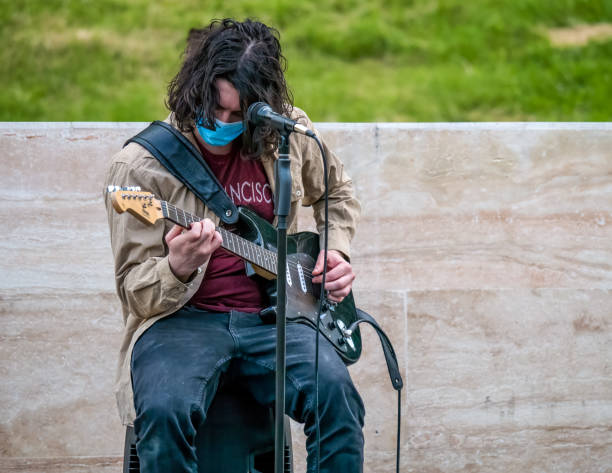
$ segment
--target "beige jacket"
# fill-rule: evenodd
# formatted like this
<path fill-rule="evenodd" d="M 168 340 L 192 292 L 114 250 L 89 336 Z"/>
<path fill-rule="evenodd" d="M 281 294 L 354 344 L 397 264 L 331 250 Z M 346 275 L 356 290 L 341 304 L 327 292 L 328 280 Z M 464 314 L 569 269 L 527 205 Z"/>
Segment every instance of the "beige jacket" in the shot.
<path fill-rule="evenodd" d="M 179 281 L 171 271 L 168 262 L 168 251 L 163 237 L 173 224 L 167 221 L 159 221 L 153 226 L 143 224 L 129 213 L 117 214 L 112 207 L 109 196 L 105 194 L 105 199 L 115 265 L 116 290 L 121 301 L 125 327 L 120 352 L 115 390 L 120 416 L 124 424 L 131 424 L 135 418 L 130 366 L 132 349 L 139 336 L 156 321 L 180 309 L 195 293 L 203 279 L 205 267 L 186 283 Z M 209 218 L 218 224 L 219 218 L 140 145 L 131 142 L 113 157 L 104 185 L 137 186 L 199 217 Z M 320 233 L 324 222 L 324 185 L 322 161 L 316 142 L 302 135 L 292 134 L 290 151 L 292 182 L 292 197 L 288 233 L 297 232 L 296 212 L 299 204 L 313 207 L 315 220 Z M 361 207 L 353 195 L 352 182 L 344 171 L 342 162 L 324 145 L 328 159 L 329 177 L 329 247 L 350 256 L 350 241 L 354 233 Z M 274 193 L 274 156 L 261 157 L 265 172 Z M 312 130 L 312 124 L 303 112 L 296 108 L 293 116 Z M 197 147 L 195 136 L 191 132 L 184 135 Z M 165 121 L 174 124 L 172 114 Z"/>

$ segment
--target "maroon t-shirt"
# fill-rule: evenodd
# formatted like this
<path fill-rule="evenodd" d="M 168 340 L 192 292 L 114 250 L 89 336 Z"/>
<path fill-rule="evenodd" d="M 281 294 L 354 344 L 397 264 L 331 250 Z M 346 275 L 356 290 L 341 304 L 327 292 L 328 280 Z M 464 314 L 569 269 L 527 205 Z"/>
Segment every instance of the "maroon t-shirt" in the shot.
<path fill-rule="evenodd" d="M 258 312 L 266 306 L 265 298 L 257 281 L 246 276 L 244 261 L 220 247 L 212 255 L 207 267 L 204 278 L 198 290 L 188 303 L 202 309 L 224 312 L 235 310 L 246 312 Z M 246 206 L 271 223 L 274 216 L 273 196 L 262 165 L 259 160 L 244 160 L 240 154 L 240 148 L 236 143 L 228 155 L 213 155 L 200 145 L 202 155 L 232 200 L 237 205 Z"/>

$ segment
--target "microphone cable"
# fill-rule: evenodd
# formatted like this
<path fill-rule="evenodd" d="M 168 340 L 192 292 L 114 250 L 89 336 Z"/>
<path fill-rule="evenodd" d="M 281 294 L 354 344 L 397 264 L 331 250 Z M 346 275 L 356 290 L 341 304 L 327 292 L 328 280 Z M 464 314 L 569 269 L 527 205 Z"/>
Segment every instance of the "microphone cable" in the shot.
<path fill-rule="evenodd" d="M 325 300 L 325 287 L 327 267 L 328 239 L 328 189 L 327 158 L 320 140 L 314 133 L 312 137 L 316 142 L 322 155 L 324 175 L 324 241 L 323 268 L 319 304 L 315 334 L 316 338 L 315 345 L 315 355 L 314 374 L 315 384 L 314 388 L 315 392 L 315 439 L 316 453 L 315 457 L 316 463 L 316 472 L 319 473 L 320 469 L 320 429 L 319 406 L 319 379 L 318 375 L 319 369 L 319 350 L 320 328 L 320 319 L 323 312 Z"/>

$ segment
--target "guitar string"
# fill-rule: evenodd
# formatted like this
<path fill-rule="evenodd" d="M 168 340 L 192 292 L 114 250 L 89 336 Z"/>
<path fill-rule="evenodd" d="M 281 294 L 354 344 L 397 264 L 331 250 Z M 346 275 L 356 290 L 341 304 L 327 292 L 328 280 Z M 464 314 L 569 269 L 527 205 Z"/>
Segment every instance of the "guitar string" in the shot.
<path fill-rule="evenodd" d="M 277 255 L 272 251 L 262 247 L 221 227 L 216 227 L 216 231 L 221 231 L 227 234 L 242 239 L 242 244 L 248 247 L 247 251 L 251 250 L 253 254 L 264 252 L 263 258 L 267 257 L 272 260 L 275 266 L 277 266 Z M 166 207 L 166 213 L 170 216 L 169 210 L 172 210 L 175 214 L 178 220 L 180 217 L 186 223 L 190 223 L 202 221 L 203 219 L 174 206 L 166 201 L 161 201 L 163 210 L 164 203 Z M 312 273 L 313 267 L 300 265 L 302 268 L 302 272 L 306 278 L 311 281 L 313 278 Z M 286 263 L 293 269 L 297 269 L 299 264 L 289 261 Z M 267 270 L 268 269 L 257 262 L 252 261 L 257 265 Z M 179 211 L 182 215 L 182 217 L 179 216 Z"/>

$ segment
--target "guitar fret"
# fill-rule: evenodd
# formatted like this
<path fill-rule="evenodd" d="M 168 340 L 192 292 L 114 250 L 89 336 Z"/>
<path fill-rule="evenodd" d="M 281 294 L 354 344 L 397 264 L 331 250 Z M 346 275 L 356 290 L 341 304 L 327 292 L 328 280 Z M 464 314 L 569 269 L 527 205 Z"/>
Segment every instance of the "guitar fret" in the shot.
<path fill-rule="evenodd" d="M 185 221 L 185 226 L 189 227 L 192 222 L 190 221 L 189 214 L 187 213 L 183 210 L 181 210 L 181 211 L 183 218 L 184 223 Z"/>
<path fill-rule="evenodd" d="M 277 256 L 276 254 L 272 254 L 271 257 L 271 263 L 273 268 L 277 268 L 278 266 Z"/>
<path fill-rule="evenodd" d="M 249 249 L 250 251 L 249 245 L 246 241 L 242 241 L 243 245 L 244 252 L 245 256 L 248 260 L 252 260 L 250 253 Z"/>
<path fill-rule="evenodd" d="M 189 227 L 189 223 L 187 220 L 187 216 L 183 210 L 181 209 L 179 209 L 181 213 L 181 219 L 184 224 L 183 226 L 188 227 Z"/>
<path fill-rule="evenodd" d="M 245 245 L 243 240 L 237 240 L 238 246 L 238 254 L 245 258 L 247 258 L 247 255 L 245 249 Z"/>
<path fill-rule="evenodd" d="M 224 248 L 229 249 L 227 250 L 234 251 L 231 247 L 231 243 L 229 235 L 225 230 L 219 227 L 217 229 L 219 232 L 221 234 Z"/>
<path fill-rule="evenodd" d="M 275 268 L 272 267 L 271 260 L 270 251 L 268 250 L 265 252 L 266 256 L 266 265 L 268 269 L 268 270 L 273 271 L 275 272 Z"/>
<path fill-rule="evenodd" d="M 247 258 L 251 261 L 253 260 L 253 259 L 251 251 L 251 245 L 245 241 L 244 244 L 245 249 Z"/>
<path fill-rule="evenodd" d="M 223 239 L 227 249 L 233 252 L 235 252 L 235 246 L 233 243 L 233 239 L 230 233 L 224 230 L 223 233 Z"/>
<path fill-rule="evenodd" d="M 239 240 L 239 245 L 241 252 L 239 253 L 245 257 L 247 257 L 247 255 L 245 249 L 245 241 L 241 240 Z"/>
<path fill-rule="evenodd" d="M 261 267 L 264 267 L 261 249 L 260 247 L 256 246 L 255 251 L 257 264 Z"/>
<path fill-rule="evenodd" d="M 255 260 L 253 248 L 253 244 L 251 244 L 250 242 L 246 244 L 248 254 L 251 262 L 254 262 Z"/>
<path fill-rule="evenodd" d="M 224 229 L 220 229 L 221 235 L 222 233 L 223 242 L 227 248 L 227 249 L 232 250 L 231 245 L 231 234 L 225 230 Z"/>
<path fill-rule="evenodd" d="M 236 252 L 238 251 L 236 241 L 236 239 L 234 234 L 230 234 L 230 240 L 232 247 L 233 251 Z"/>
<path fill-rule="evenodd" d="M 247 249 L 250 259 L 250 261 L 254 262 L 255 260 L 255 255 L 253 249 L 253 244 L 249 243 L 247 243 Z"/>

